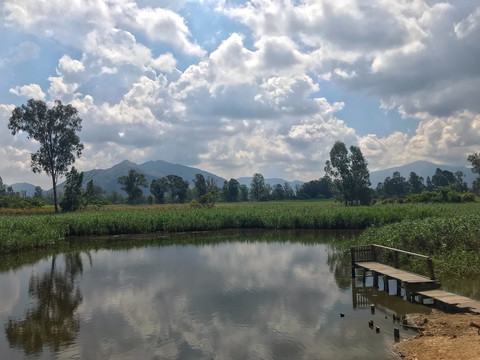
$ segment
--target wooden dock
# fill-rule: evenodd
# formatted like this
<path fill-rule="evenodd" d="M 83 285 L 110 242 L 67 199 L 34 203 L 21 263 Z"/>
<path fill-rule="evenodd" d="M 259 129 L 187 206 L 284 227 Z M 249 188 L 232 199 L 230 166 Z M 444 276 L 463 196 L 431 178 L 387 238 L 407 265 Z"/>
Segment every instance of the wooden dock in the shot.
<path fill-rule="evenodd" d="M 371 273 L 373 278 L 373 286 L 378 288 L 378 276 L 383 277 L 384 291 L 389 292 L 389 280 L 396 280 L 396 294 L 403 297 L 412 302 L 419 302 L 423 303 L 425 299 L 432 299 L 435 306 L 442 309 L 452 311 L 466 311 L 480 313 L 480 302 L 472 299 L 444 291 L 439 289 L 441 285 L 435 278 L 432 260 L 427 256 L 397 249 L 374 244 L 372 245 L 351 247 L 352 278 L 356 276 L 356 270 L 361 268 L 364 282 L 367 272 Z M 425 269 L 429 276 L 420 275 L 400 269 L 400 264 L 405 262 L 406 258 L 416 257 L 419 261 L 425 261 L 426 268 Z M 402 295 L 402 287 L 404 291 Z"/>
<path fill-rule="evenodd" d="M 436 307 L 441 309 L 450 310 L 453 308 L 457 309 L 459 311 L 465 311 L 480 314 L 480 301 L 474 300 L 470 298 L 462 296 L 456 294 L 441 290 L 430 290 L 426 291 L 419 291 L 418 294 L 421 303 L 425 298 L 433 300 Z"/>

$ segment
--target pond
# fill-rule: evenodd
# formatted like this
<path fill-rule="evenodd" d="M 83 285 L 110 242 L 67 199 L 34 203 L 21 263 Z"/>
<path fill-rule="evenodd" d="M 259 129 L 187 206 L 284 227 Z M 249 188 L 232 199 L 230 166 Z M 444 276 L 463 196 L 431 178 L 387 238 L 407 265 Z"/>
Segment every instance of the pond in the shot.
<path fill-rule="evenodd" d="M 286 231 L 268 232 L 249 231 L 221 232 L 163 236 L 159 235 L 74 240 L 60 254 L 43 251 L 0 257 L 0 321 L 3 326 L 0 335 L 0 359 L 39 358 L 102 359 L 397 359 L 392 351 L 394 327 L 401 328 L 401 338 L 415 334 L 399 326 L 392 318 L 409 312 L 428 312 L 429 308 L 408 303 L 372 288 L 363 288 L 351 280 L 348 258 L 330 245 L 357 234 L 349 232 Z M 379 333 L 368 326 L 369 319 L 381 328 Z M 375 314 L 371 314 L 370 305 L 373 301 L 377 305 Z"/>

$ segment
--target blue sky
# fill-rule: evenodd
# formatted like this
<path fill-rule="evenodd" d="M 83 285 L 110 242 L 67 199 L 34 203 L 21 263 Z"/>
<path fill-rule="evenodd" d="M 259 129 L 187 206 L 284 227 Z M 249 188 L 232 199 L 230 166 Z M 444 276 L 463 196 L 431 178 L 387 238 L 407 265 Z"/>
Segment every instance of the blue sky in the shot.
<path fill-rule="evenodd" d="M 302 1 L 148 0 L 72 1 L 62 0 L 4 0 L 0 5 L 0 132 L 0 175 L 6 183 L 27 181 L 49 188 L 47 175 L 34 175 L 30 170 L 30 154 L 38 147 L 23 135 L 12 136 L 6 127 L 11 111 L 31 98 L 42 99 L 50 104 L 57 99 L 75 106 L 84 122 L 80 135 L 86 149 L 75 165 L 81 169 L 107 168 L 125 159 L 140 163 L 150 160 L 162 160 L 203 168 L 226 178 L 248 176 L 260 171 L 266 177 L 307 180 L 321 177 L 331 147 L 336 140 L 361 147 L 372 171 L 422 160 L 453 165 L 466 165 L 467 154 L 480 151 L 480 5 L 474 1 L 441 1 L 306 0 Z"/>

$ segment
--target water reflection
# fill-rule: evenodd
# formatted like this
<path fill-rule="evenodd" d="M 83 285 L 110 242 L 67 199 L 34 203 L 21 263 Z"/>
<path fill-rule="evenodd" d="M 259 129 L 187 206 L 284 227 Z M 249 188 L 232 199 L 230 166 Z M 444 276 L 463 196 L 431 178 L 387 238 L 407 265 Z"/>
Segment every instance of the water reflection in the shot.
<path fill-rule="evenodd" d="M 330 270 L 334 275 L 335 280 L 339 288 L 343 290 L 349 289 L 351 286 L 351 271 L 348 265 L 350 260 L 347 253 L 339 251 L 335 251 L 331 249 L 328 254 L 327 260 Z"/>
<path fill-rule="evenodd" d="M 114 240 L 85 254 L 85 241 L 71 244 L 78 251 L 52 257 L 46 262 L 35 263 L 32 256 L 28 262 L 32 265 L 22 266 L 17 259 L 9 259 L 0 265 L 16 270 L 14 278 L 18 286 L 28 280 L 28 294 L 20 293 L 8 316 L 0 315 L 0 320 L 5 326 L 5 337 L 0 337 L 0 358 L 23 358 L 24 354 L 36 356 L 84 359 L 124 358 L 173 359 L 313 359 L 394 358 L 390 351 L 394 336 L 386 330 L 377 336 L 368 331 L 369 312 L 352 308 L 350 268 L 343 254 L 324 242 L 341 240 L 350 233 L 298 232 L 227 233 L 188 235 L 183 237 L 149 239 L 143 242 L 137 238 L 121 242 Z M 91 266 L 84 269 L 83 263 L 88 255 Z M 46 259 L 43 252 L 38 258 Z"/>
<path fill-rule="evenodd" d="M 6 337 L 11 347 L 22 349 L 26 355 L 36 355 L 42 352 L 44 347 L 49 347 L 52 351 L 57 352 L 63 347 L 74 342 L 80 329 L 80 320 L 76 311 L 83 300 L 80 290 L 75 282 L 76 277 L 84 271 L 80 253 L 63 255 L 64 261 L 64 268 L 57 267 L 57 256 L 52 256 L 50 271 L 42 274 L 31 274 L 28 293 L 34 303 L 33 307 L 27 310 L 23 319 L 9 318 L 8 322 L 5 327 Z"/>

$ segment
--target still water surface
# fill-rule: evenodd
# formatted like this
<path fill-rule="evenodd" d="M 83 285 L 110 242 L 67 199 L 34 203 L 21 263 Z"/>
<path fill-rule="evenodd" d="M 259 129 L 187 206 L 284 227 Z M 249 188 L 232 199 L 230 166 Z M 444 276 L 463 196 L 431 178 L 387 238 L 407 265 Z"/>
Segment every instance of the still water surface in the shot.
<path fill-rule="evenodd" d="M 352 286 L 348 259 L 329 244 L 355 234 L 349 233 L 289 232 L 227 232 L 155 238 L 134 238 L 104 242 L 94 248 L 85 239 L 75 242 L 63 253 L 30 253 L 0 258 L 0 359 L 240 359 L 397 359 L 392 352 L 394 322 L 391 315 L 428 310 L 371 288 Z M 370 318 L 382 329 L 379 334 L 367 326 Z M 377 311 L 373 316 L 369 309 L 372 302 L 377 303 Z M 402 337 L 414 334 L 402 330 Z"/>

